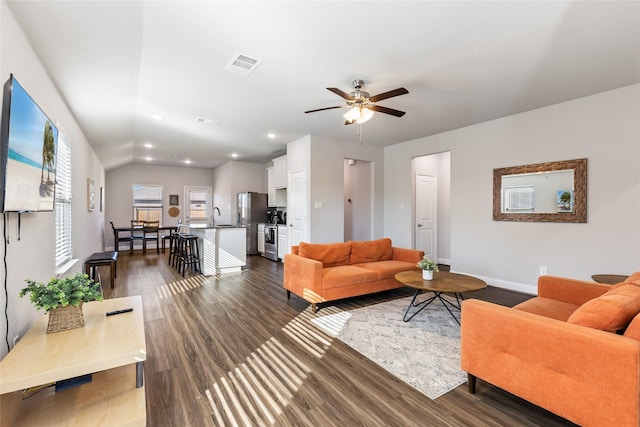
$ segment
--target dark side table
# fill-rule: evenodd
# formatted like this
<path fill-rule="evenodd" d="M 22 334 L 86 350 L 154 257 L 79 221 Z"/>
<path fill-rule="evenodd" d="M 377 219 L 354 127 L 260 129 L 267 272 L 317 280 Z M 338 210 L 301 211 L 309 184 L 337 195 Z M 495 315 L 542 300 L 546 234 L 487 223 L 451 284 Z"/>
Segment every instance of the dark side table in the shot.
<path fill-rule="evenodd" d="M 610 285 L 616 284 L 622 282 L 630 276 L 623 275 L 609 274 L 595 274 L 591 276 L 594 281 L 599 283 L 608 284 L 612 284 Z"/>

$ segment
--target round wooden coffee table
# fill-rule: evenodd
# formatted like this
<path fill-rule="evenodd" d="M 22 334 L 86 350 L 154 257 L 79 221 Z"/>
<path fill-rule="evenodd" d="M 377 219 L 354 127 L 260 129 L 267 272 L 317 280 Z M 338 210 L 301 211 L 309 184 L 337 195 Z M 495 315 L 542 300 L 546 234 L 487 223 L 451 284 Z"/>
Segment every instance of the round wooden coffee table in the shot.
<path fill-rule="evenodd" d="M 459 325 L 460 323 L 449 307 L 461 310 L 460 302 L 463 298 L 462 293 L 472 291 L 483 289 L 487 286 L 485 282 L 477 278 L 461 274 L 446 272 L 442 272 L 434 273 L 433 280 L 422 280 L 422 271 L 406 271 L 395 275 L 396 280 L 407 286 L 416 289 L 413 297 L 402 319 L 406 322 L 410 320 L 432 302 L 436 299 L 439 299 Z M 415 303 L 418 294 L 424 291 L 433 292 L 433 296 L 419 303 Z M 449 293 L 455 295 L 456 303 L 451 302 L 442 297 L 442 293 Z M 421 307 L 408 317 L 409 312 L 412 307 Z"/>

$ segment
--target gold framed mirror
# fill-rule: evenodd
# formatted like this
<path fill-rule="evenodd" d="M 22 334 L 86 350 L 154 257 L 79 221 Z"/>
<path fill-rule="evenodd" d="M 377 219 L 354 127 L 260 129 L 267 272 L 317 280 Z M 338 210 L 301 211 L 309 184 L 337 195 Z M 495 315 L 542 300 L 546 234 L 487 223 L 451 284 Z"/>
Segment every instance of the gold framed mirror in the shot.
<path fill-rule="evenodd" d="M 493 220 L 498 221 L 557 222 L 587 223 L 587 158 L 493 169 Z"/>

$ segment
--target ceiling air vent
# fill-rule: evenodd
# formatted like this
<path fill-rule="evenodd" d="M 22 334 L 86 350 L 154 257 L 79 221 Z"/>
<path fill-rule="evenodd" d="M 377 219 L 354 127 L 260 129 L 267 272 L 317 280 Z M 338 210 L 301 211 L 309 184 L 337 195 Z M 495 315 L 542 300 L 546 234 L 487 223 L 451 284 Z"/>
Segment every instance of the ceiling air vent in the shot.
<path fill-rule="evenodd" d="M 227 70 L 243 75 L 247 76 L 260 64 L 261 60 L 250 56 L 239 53 L 236 53 L 235 55 L 225 68 Z"/>

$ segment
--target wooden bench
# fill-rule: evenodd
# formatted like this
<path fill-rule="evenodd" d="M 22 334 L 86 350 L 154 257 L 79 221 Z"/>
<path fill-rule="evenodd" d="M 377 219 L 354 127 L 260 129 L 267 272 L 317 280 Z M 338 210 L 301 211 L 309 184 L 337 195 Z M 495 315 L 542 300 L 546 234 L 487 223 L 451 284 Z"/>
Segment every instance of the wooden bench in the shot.
<path fill-rule="evenodd" d="M 105 252 L 100 252 L 92 254 L 85 262 L 84 265 L 85 274 L 89 275 L 91 279 L 95 280 L 95 275 L 96 267 L 110 265 L 110 275 L 111 287 L 113 290 L 116 275 L 117 273 L 117 263 L 118 251 L 107 251 Z"/>

